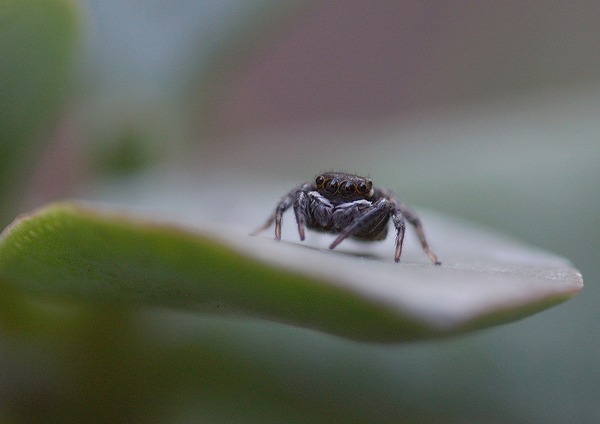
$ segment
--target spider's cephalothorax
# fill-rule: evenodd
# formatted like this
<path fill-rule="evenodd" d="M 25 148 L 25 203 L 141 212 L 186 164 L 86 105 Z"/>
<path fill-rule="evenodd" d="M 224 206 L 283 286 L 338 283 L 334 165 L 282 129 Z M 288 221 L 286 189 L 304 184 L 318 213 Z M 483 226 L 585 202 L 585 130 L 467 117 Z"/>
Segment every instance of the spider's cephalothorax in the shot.
<path fill-rule="evenodd" d="M 399 262 L 402 250 L 406 220 L 414 226 L 424 251 L 434 264 L 440 264 L 435 254 L 429 249 L 420 220 L 416 214 L 403 203 L 390 190 L 374 188 L 371 180 L 357 175 L 338 172 L 326 172 L 316 177 L 315 181 L 305 183 L 295 188 L 282 198 L 275 210 L 263 226 L 255 230 L 254 234 L 265 230 L 275 222 L 275 237 L 278 241 L 281 237 L 281 225 L 283 213 L 293 206 L 301 241 L 305 238 L 304 227 L 311 229 L 339 234 L 330 246 L 332 250 L 347 237 L 369 241 L 382 240 L 386 237 L 390 218 L 396 230 L 395 252 L 394 259 Z"/>

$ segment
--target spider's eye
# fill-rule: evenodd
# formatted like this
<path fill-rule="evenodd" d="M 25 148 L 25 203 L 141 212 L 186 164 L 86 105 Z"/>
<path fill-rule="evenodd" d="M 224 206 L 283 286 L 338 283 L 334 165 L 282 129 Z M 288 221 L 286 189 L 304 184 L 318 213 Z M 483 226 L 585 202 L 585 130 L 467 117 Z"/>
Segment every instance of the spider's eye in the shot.
<path fill-rule="evenodd" d="M 355 188 L 354 184 L 349 181 L 344 181 L 340 184 L 339 189 L 339 193 L 344 197 L 348 197 L 352 196 L 355 192 Z"/>
<path fill-rule="evenodd" d="M 323 184 L 325 180 L 325 178 L 321 175 L 316 178 L 315 183 L 317 187 L 321 187 Z"/>
<path fill-rule="evenodd" d="M 325 181 L 324 188 L 325 192 L 329 194 L 335 194 L 337 191 L 338 187 L 338 183 L 336 179 L 330 179 Z"/>
<path fill-rule="evenodd" d="M 359 193 L 359 194 L 363 195 L 367 194 L 370 189 L 369 186 L 368 182 L 360 182 L 357 186 L 357 190 Z"/>

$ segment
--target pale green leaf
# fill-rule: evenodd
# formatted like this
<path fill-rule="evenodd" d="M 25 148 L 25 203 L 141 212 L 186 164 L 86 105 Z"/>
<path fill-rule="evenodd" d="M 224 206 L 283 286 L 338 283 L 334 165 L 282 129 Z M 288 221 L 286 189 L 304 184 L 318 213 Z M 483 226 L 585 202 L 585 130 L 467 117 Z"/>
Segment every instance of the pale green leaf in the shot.
<path fill-rule="evenodd" d="M 365 341 L 392 342 L 450 334 L 507 322 L 545 308 L 570 297 L 582 288 L 582 277 L 566 260 L 519 244 L 486 231 L 434 215 L 427 215 L 428 227 L 444 265 L 434 267 L 420 251 L 408 251 L 399 265 L 393 262 L 392 255 L 368 254 L 361 244 L 331 251 L 314 245 L 275 241 L 268 237 L 252 237 L 228 227 L 190 228 L 143 219 L 133 214 L 117 214 L 89 204 L 60 203 L 21 217 L 5 230 L 0 241 L 0 281 L 32 296 L 94 302 L 160 306 L 196 310 L 202 313 L 239 315 L 267 319 Z"/>

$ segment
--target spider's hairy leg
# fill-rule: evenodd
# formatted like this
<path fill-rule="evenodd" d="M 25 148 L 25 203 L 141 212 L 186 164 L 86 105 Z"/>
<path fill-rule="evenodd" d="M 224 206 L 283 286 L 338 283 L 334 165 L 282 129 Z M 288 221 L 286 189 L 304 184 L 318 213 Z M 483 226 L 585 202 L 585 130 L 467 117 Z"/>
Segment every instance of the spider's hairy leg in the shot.
<path fill-rule="evenodd" d="M 350 236 L 351 236 L 360 229 L 366 226 L 374 220 L 377 221 L 381 221 L 382 215 L 389 216 L 392 206 L 390 202 L 385 199 L 381 199 L 372 206 L 370 210 L 361 216 L 352 223 L 342 230 L 338 236 L 330 246 L 329 248 L 333 249 L 345 239 Z"/>
<path fill-rule="evenodd" d="M 307 216 L 309 207 L 310 201 L 309 197 L 305 191 L 299 190 L 293 204 L 293 208 L 295 216 L 297 223 L 299 236 L 301 241 L 305 241 L 305 232 L 304 227 L 306 223 L 304 218 Z"/>
<path fill-rule="evenodd" d="M 297 196 L 299 189 L 295 188 L 282 198 L 278 204 L 273 214 L 268 218 L 264 224 L 253 231 L 250 235 L 255 235 L 267 229 L 275 222 L 275 239 L 280 241 L 281 237 L 281 225 L 283 213 L 292 205 Z"/>
<path fill-rule="evenodd" d="M 275 213 L 272 213 L 262 226 L 255 228 L 249 235 L 254 236 L 264 231 L 270 227 L 274 221 L 275 219 Z"/>
<path fill-rule="evenodd" d="M 395 199 L 397 209 L 415 229 L 419 239 L 421 245 L 423 250 L 428 256 L 433 264 L 437 265 L 441 265 L 441 263 L 438 259 L 436 255 L 430 249 L 427 241 L 425 236 L 423 226 L 420 219 L 415 212 L 410 209 L 407 205 Z"/>
<path fill-rule="evenodd" d="M 404 217 L 400 211 L 397 208 L 392 215 L 392 221 L 396 230 L 395 247 L 395 251 L 394 258 L 395 262 L 400 262 L 400 258 L 402 253 L 403 243 L 405 231 L 405 221 Z"/>

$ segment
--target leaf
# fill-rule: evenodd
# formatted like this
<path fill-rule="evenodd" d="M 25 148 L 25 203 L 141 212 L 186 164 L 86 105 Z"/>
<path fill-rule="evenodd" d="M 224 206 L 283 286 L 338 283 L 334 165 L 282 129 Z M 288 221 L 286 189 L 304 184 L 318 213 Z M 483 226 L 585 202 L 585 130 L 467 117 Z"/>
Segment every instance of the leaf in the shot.
<path fill-rule="evenodd" d="M 402 264 L 393 263 L 391 250 L 388 258 L 360 256 L 347 250 L 324 251 L 313 246 L 248 236 L 227 228 L 193 230 L 103 210 L 96 206 L 73 203 L 58 203 L 19 218 L 4 231 L 0 239 L 0 281 L 36 297 L 67 299 L 88 302 L 112 302 L 135 305 L 155 305 L 195 310 L 213 314 L 230 313 L 267 319 L 324 331 L 358 340 L 390 342 L 449 334 L 506 322 L 545 308 L 570 297 L 582 288 L 582 277 L 566 260 L 523 246 L 498 236 L 439 217 L 427 217 L 431 231 L 439 231 L 435 242 L 444 263 L 440 267 L 431 265 L 426 258 L 409 254 Z"/>

